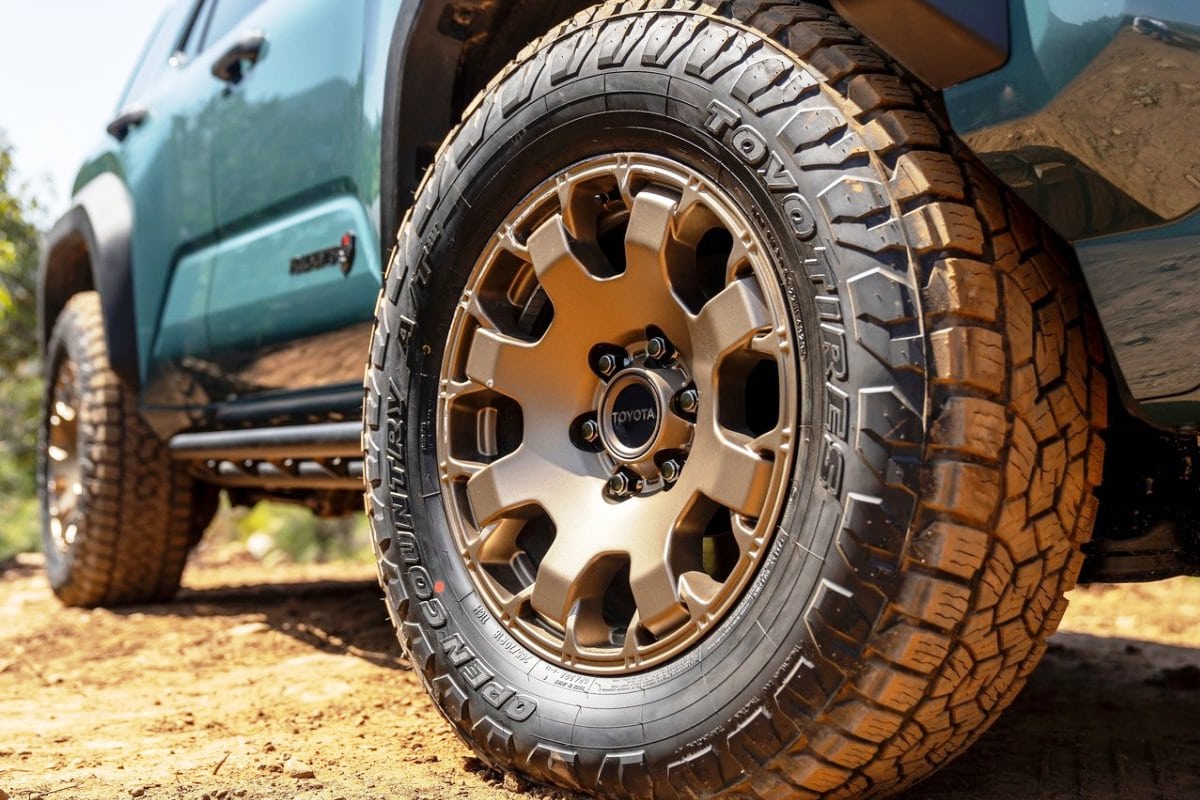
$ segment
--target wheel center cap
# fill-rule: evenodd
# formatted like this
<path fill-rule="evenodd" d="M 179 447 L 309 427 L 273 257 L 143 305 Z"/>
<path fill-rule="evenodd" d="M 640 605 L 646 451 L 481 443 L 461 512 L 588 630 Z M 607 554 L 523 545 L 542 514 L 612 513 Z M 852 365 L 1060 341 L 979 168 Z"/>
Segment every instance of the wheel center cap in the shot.
<path fill-rule="evenodd" d="M 624 445 L 631 448 L 640 448 L 650 440 L 658 423 L 658 405 L 657 400 L 648 387 L 641 383 L 631 383 L 617 395 L 610 411 L 610 424 L 615 437 Z"/>
<path fill-rule="evenodd" d="M 619 376 L 610 384 L 599 416 L 604 444 L 614 456 L 623 461 L 635 460 L 645 454 L 655 441 L 661 426 L 664 411 L 661 393 L 649 377 L 636 369 Z"/>

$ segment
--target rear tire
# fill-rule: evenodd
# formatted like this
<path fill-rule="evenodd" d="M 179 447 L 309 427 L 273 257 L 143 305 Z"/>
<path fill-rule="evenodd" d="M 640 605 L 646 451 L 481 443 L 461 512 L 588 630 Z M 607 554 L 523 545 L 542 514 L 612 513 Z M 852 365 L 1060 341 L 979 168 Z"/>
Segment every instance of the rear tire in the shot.
<path fill-rule="evenodd" d="M 1065 250 L 948 135 L 914 82 L 828 11 L 802 3 L 744 0 L 712 8 L 669 1 L 606 4 L 579 15 L 530 47 L 478 98 L 439 153 L 402 228 L 380 301 L 367 378 L 366 426 L 368 502 L 388 609 L 414 665 L 439 708 L 486 762 L 548 782 L 608 797 L 852 797 L 887 794 L 916 782 L 972 743 L 1013 699 L 1038 661 L 1065 608 L 1095 516 L 1107 392 L 1098 330 Z M 514 621 L 528 605 L 498 611 L 455 521 L 474 512 L 454 487 L 462 469 L 442 456 L 462 448 L 450 399 L 466 391 L 456 363 L 483 364 L 499 349 L 456 351 L 457 339 L 495 328 L 485 307 L 513 294 L 471 295 L 494 231 L 518 257 L 506 269 L 519 277 L 524 229 L 509 217 L 535 190 L 614 150 L 679 161 L 737 201 L 765 247 L 787 308 L 785 329 L 798 376 L 789 491 L 752 582 L 698 643 L 668 662 L 612 675 L 564 651 L 556 660 Z M 552 414 L 514 414 L 504 399 L 479 427 L 517 444 Z M 548 288 L 553 313 L 607 322 L 605 308 L 557 301 Z M 577 365 L 545 362 L 569 397 Z M 478 473 L 509 450 L 480 447 Z M 539 562 L 526 544 L 526 564 L 513 574 L 536 574 Z M 534 608 L 531 621 L 553 632 L 556 623 Z M 531 518 L 525 505 L 507 521 Z"/>
<path fill-rule="evenodd" d="M 184 468 L 170 460 L 166 447 L 143 422 L 135 407 L 135 395 L 109 367 L 100 299 L 94 291 L 72 296 L 56 322 L 45 355 L 47 386 L 42 433 L 41 483 L 44 551 L 50 584 L 63 603 L 73 606 L 103 606 L 166 600 L 177 591 L 188 553 L 216 511 L 216 490 L 193 479 Z"/>

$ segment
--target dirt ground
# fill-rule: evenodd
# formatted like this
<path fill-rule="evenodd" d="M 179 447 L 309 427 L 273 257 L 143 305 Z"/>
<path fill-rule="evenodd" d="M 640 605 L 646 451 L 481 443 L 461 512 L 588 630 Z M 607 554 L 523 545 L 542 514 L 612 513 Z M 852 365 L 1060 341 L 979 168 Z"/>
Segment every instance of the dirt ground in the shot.
<path fill-rule="evenodd" d="M 177 603 L 118 611 L 62 609 L 54 600 L 34 559 L 0 573 L 0 798 L 62 800 L 70 798 L 299 798 L 303 800 L 536 798 L 566 800 L 565 795 L 488 772 L 462 746 L 430 705 L 394 641 L 369 565 L 265 566 L 253 563 L 194 563 Z M 1177 580 L 1160 584 L 1077 590 L 1062 630 L 1024 695 L 975 748 L 907 797 L 920 798 L 1084 798 L 1200 798 L 1200 580 Z"/>

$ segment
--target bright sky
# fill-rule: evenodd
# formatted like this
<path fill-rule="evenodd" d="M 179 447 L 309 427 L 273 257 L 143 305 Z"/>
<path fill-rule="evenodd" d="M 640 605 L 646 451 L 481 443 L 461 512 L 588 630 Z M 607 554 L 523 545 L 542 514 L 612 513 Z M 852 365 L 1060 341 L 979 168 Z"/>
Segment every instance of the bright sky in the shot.
<path fill-rule="evenodd" d="M 15 148 L 15 166 L 20 178 L 30 183 L 35 195 L 47 206 L 46 215 L 51 222 L 66 210 L 71 187 L 78 167 L 104 135 L 104 128 L 114 115 L 116 101 L 144 45 L 168 0 L 0 0 L 0 129 Z"/>

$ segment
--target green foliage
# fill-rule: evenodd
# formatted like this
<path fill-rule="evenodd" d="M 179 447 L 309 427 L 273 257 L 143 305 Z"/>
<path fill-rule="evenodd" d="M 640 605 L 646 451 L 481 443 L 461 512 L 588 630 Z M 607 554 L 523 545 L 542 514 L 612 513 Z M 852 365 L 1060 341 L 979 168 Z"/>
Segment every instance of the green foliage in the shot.
<path fill-rule="evenodd" d="M 36 204 L 15 187 L 12 160 L 12 149 L 0 134 L 0 370 L 9 375 L 25 362 L 37 357 L 36 312 L 36 269 L 39 240 L 38 231 L 27 219 L 37 209 Z"/>
<path fill-rule="evenodd" d="M 300 563 L 325 562 L 336 560 L 373 560 L 366 518 L 361 513 L 333 519 L 321 519 L 304 507 L 279 503 L 259 502 L 253 508 L 231 507 L 223 494 L 219 511 L 205 534 L 203 547 L 214 553 L 224 555 L 247 553 L 268 564 L 283 561 Z"/>
<path fill-rule="evenodd" d="M 0 498 L 0 561 L 16 553 L 36 551 L 40 549 L 40 531 L 39 504 L 35 496 L 29 495 L 6 495 Z"/>
<path fill-rule="evenodd" d="M 37 230 L 27 219 L 37 208 L 14 183 L 11 148 L 0 134 L 0 558 L 24 550 L 36 549 L 39 528 L 35 489 L 36 443 L 41 387 L 37 347 L 35 288 L 39 238 Z"/>

